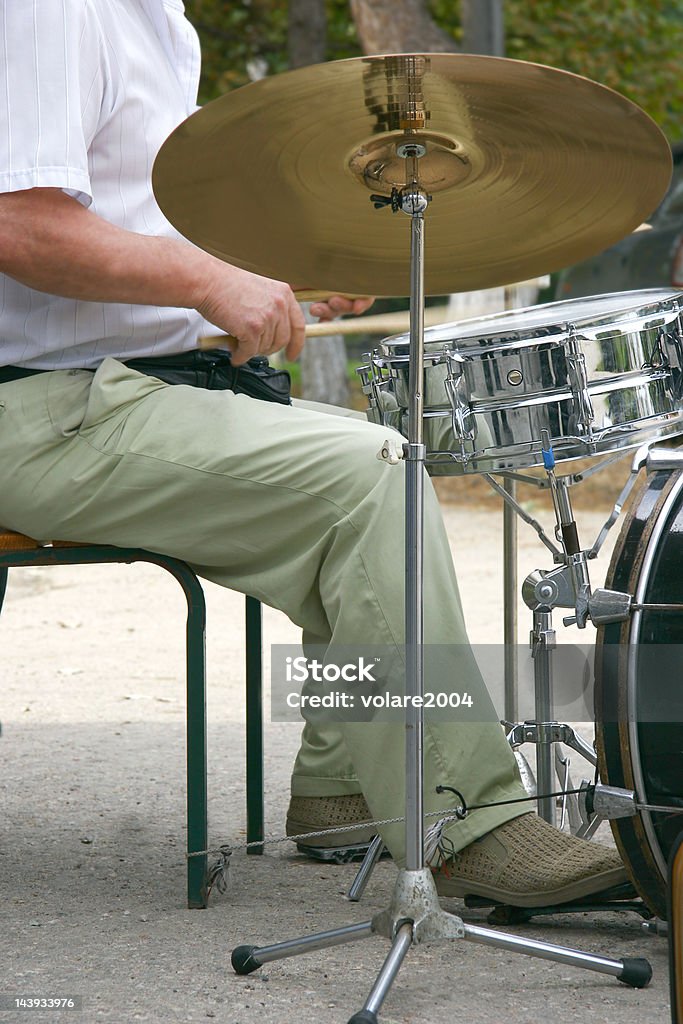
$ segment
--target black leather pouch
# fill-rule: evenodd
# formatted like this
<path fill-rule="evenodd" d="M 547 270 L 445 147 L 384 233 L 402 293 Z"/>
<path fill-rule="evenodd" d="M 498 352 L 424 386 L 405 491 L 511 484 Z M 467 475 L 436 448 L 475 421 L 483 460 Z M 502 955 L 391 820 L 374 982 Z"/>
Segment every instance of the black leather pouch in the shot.
<path fill-rule="evenodd" d="M 262 400 L 286 405 L 291 404 L 291 380 L 288 371 L 271 367 L 266 356 L 256 356 L 243 365 L 233 368 L 230 352 L 222 349 L 209 350 L 196 350 L 176 355 L 127 360 L 126 365 L 133 369 L 157 378 L 169 384 L 182 384 L 214 390 L 228 390 Z"/>

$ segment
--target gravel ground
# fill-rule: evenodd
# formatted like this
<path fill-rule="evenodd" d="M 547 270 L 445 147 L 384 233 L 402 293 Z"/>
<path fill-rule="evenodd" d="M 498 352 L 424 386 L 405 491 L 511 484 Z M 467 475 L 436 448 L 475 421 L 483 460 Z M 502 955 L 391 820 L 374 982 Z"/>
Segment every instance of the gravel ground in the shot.
<path fill-rule="evenodd" d="M 388 948 L 381 938 L 276 963 L 246 978 L 235 977 L 228 962 L 232 947 L 243 942 L 264 943 L 365 920 L 387 904 L 396 872 L 389 861 L 379 865 L 360 905 L 343 898 L 356 869 L 308 863 L 289 843 L 273 844 L 264 857 L 234 856 L 231 887 L 203 912 L 184 909 L 184 755 L 183 640 L 184 600 L 178 586 L 159 568 L 137 565 L 13 570 L 3 615 L 2 788 L 4 828 L 0 848 L 2 995 L 82 996 L 82 1011 L 0 1011 L 0 1021 L 159 1022 L 345 1022 L 362 1004 Z M 451 1024 L 455 1021 L 529 1023 L 552 1017 L 568 1024 L 592 1022 L 649 1023 L 669 1021 L 666 943 L 644 933 L 635 913 L 560 915 L 517 927 L 518 933 L 608 956 L 648 956 L 656 973 L 649 989 L 630 991 L 610 978 L 463 942 L 412 949 L 385 1003 L 380 1019 L 387 1024 Z M 214 842 L 244 838 L 244 747 L 242 702 L 242 598 L 207 585 L 209 678 L 210 834 Z M 492 644 L 502 639 L 501 518 L 497 503 L 444 505 L 473 641 Z M 288 773 L 297 745 L 297 725 L 267 724 L 267 835 L 281 836 L 288 795 Z M 520 575 L 551 564 L 530 530 L 520 530 Z M 297 641 L 297 634 L 281 615 L 266 613 L 266 644 Z M 580 525 L 590 543 L 609 508 L 583 513 Z M 445 905 L 471 922 L 485 923 L 484 914 L 452 901 Z M 528 612 L 520 610 L 520 638 L 529 632 Z M 606 558 L 591 574 L 599 585 Z"/>

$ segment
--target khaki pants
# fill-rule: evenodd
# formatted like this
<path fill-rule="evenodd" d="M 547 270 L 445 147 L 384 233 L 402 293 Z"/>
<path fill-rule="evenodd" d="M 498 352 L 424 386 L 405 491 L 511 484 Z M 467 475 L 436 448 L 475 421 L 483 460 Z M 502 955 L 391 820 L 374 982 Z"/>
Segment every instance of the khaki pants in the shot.
<path fill-rule="evenodd" d="M 351 416 L 330 415 L 314 407 L 283 407 L 224 392 L 166 385 L 107 358 L 97 372 L 55 371 L 0 385 L 0 524 L 36 537 L 149 548 L 183 559 L 203 577 L 250 594 L 287 614 L 303 630 L 305 643 L 346 645 L 379 644 L 399 652 L 404 630 L 404 466 L 389 466 L 375 458 L 387 430 Z M 291 793 L 307 797 L 363 792 L 375 818 L 388 818 L 404 813 L 404 729 L 400 723 L 360 723 L 321 727 L 306 724 L 293 774 Z M 433 793 L 439 781 L 458 787 L 471 805 L 523 796 L 514 761 L 498 723 L 439 723 L 425 725 L 425 810 L 452 806 L 452 796 Z M 467 644 L 451 557 L 434 493 L 428 482 L 425 503 L 425 641 L 429 644 Z M 477 811 L 447 830 L 456 849 L 529 808 L 523 805 Z M 491 705 L 473 659 L 468 659 L 467 677 L 450 680 L 451 688 L 470 692 L 479 710 Z M 383 828 L 383 836 L 399 862 L 404 848 L 403 825 Z"/>

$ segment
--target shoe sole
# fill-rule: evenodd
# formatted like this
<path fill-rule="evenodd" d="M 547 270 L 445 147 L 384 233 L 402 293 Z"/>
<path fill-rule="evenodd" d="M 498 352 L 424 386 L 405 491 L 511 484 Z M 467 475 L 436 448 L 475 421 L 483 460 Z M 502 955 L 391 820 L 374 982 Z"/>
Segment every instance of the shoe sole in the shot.
<path fill-rule="evenodd" d="M 553 890 L 529 893 L 503 889 L 493 885 L 487 885 L 464 879 L 435 875 L 435 880 L 438 894 L 445 898 L 456 898 L 463 899 L 467 896 L 479 896 L 489 899 L 497 904 L 527 908 L 535 908 L 573 902 L 591 896 L 596 896 L 601 892 L 629 881 L 627 873 L 622 866 L 572 883 Z"/>
<path fill-rule="evenodd" d="M 297 843 L 298 851 L 313 860 L 326 863 L 345 864 L 364 860 L 371 843 L 365 843 L 349 846 L 328 847 L 324 848 L 307 846 Z M 381 859 L 390 858 L 389 851 L 385 848 L 381 855 Z"/>

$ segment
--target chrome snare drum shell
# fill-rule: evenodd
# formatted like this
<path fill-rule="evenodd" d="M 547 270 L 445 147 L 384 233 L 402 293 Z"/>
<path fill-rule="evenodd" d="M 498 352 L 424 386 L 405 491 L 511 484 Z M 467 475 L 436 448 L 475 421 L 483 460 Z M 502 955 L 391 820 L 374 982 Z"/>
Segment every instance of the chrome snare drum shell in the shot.
<path fill-rule="evenodd" d="M 645 290 L 562 301 L 443 325 L 425 330 L 424 431 L 428 469 L 432 475 L 455 475 L 518 469 L 541 464 L 541 430 L 548 430 L 557 462 L 635 446 L 671 434 L 683 433 L 683 295 L 662 290 Z M 407 433 L 409 334 L 386 338 L 372 354 L 368 390 L 372 392 L 370 418 Z"/>

